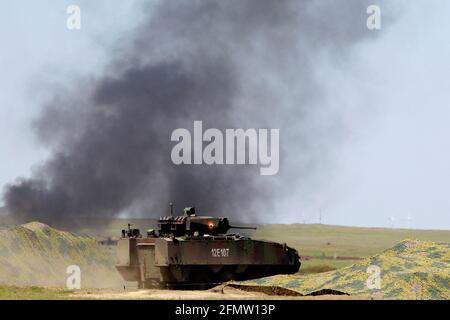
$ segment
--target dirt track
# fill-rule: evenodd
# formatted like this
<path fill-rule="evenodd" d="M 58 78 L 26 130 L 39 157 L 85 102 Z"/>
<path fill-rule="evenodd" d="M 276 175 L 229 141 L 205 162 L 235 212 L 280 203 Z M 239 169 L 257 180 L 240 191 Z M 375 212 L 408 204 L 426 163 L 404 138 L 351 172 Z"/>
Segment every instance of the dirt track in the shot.
<path fill-rule="evenodd" d="M 220 286 L 209 290 L 165 290 L 161 289 L 131 290 L 113 290 L 101 289 L 83 290 L 73 295 L 72 298 L 99 299 L 124 299 L 128 300 L 141 299 L 174 299 L 187 300 L 191 299 L 208 300 L 212 300 L 255 299 L 259 300 L 274 299 L 307 299 L 322 300 L 320 299 L 333 300 L 362 299 L 368 299 L 367 297 L 355 296 L 328 295 L 303 297 L 281 296 L 275 296 L 269 295 L 259 292 L 250 292 L 228 287 Z"/>
<path fill-rule="evenodd" d="M 157 289 L 151 289 L 139 290 L 135 289 L 119 290 L 97 289 L 87 290 L 83 290 L 73 296 L 75 297 L 93 299 L 267 299 L 268 296 L 262 293 L 245 292 L 234 288 L 228 288 L 218 287 L 208 290 L 179 290 Z"/>

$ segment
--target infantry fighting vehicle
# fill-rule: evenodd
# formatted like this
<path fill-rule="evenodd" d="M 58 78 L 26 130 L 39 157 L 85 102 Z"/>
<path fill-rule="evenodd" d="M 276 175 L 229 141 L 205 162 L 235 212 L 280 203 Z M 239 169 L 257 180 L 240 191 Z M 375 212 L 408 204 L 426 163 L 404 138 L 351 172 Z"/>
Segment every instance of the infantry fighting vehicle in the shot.
<path fill-rule="evenodd" d="M 158 219 L 158 230 L 148 229 L 146 236 L 142 236 L 139 229 L 133 229 L 129 224 L 127 230 L 122 230 L 122 235 L 117 245 L 117 269 L 126 281 L 136 281 L 140 288 L 157 287 L 179 287 L 198 286 L 205 288 L 212 285 L 231 280 L 245 280 L 284 273 L 289 274 L 296 273 L 300 267 L 300 259 L 297 251 L 287 245 L 273 242 L 254 240 L 236 233 L 226 233 L 231 229 L 256 229 L 249 227 L 239 227 L 231 226 L 227 218 L 196 215 L 195 208 L 185 208 L 183 216 L 173 216 L 171 207 L 170 215 Z"/>

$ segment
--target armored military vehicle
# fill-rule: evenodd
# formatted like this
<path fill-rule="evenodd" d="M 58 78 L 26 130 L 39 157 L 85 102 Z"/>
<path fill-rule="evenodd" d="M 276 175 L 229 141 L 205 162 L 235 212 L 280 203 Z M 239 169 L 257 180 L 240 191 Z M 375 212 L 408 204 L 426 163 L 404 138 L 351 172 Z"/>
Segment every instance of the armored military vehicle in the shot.
<path fill-rule="evenodd" d="M 122 231 L 122 235 L 117 244 L 117 268 L 124 280 L 137 282 L 140 288 L 157 287 L 166 287 L 179 288 L 191 286 L 205 288 L 223 282 L 231 280 L 244 280 L 285 273 L 289 274 L 296 273 L 300 267 L 300 259 L 297 251 L 285 244 L 251 239 L 245 236 L 234 233 L 226 233 L 231 229 L 255 229 L 250 227 L 238 227 L 230 225 L 228 219 L 210 216 L 200 216 L 195 213 L 195 208 L 186 208 L 182 216 L 173 216 L 171 207 L 170 215 L 159 219 L 157 230 L 149 229 L 144 237 L 138 229 L 133 229 L 129 224 L 127 229 Z"/>

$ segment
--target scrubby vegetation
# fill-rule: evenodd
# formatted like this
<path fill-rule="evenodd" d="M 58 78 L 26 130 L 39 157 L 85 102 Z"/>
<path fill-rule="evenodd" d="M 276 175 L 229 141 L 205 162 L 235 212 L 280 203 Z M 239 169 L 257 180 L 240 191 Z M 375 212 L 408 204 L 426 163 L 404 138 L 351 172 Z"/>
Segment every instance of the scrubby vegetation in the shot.
<path fill-rule="evenodd" d="M 95 238 L 87 236 L 78 236 L 71 233 L 54 229 L 37 221 L 7 229 L 0 230 L 0 284 L 22 286 L 27 285 L 40 286 L 65 287 L 68 275 L 66 271 L 69 265 L 78 265 L 81 269 L 81 279 L 83 287 L 108 287 L 120 285 L 121 280 L 114 267 L 114 256 L 97 243 Z"/>
<path fill-rule="evenodd" d="M 341 269 L 323 273 L 304 275 L 299 274 L 293 275 L 281 275 L 237 283 L 238 286 L 250 286 L 250 288 L 256 288 L 260 291 L 272 292 L 278 288 L 289 291 L 295 294 L 312 295 L 323 292 L 330 292 L 354 295 L 370 296 L 374 298 L 387 299 L 441 299 L 446 300 L 450 299 L 450 244 L 415 240 L 405 240 L 389 249 Z"/>

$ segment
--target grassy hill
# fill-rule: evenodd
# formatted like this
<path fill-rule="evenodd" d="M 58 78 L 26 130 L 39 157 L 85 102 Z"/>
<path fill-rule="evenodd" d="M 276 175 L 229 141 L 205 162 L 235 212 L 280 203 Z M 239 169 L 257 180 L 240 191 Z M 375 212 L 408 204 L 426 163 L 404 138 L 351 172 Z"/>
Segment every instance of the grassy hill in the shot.
<path fill-rule="evenodd" d="M 264 239 L 279 242 L 284 242 L 298 250 L 303 258 L 301 270 L 301 273 L 305 273 L 326 271 L 346 266 L 355 263 L 361 259 L 374 255 L 395 245 L 405 239 L 415 239 L 424 241 L 445 242 L 450 243 L 450 230 L 423 230 L 403 229 L 369 228 L 322 225 L 317 224 L 294 224 L 290 225 L 265 225 L 259 226 L 252 236 L 253 238 Z"/>
<path fill-rule="evenodd" d="M 0 284 L 44 286 L 65 287 L 67 277 L 66 270 L 69 265 L 78 265 L 81 269 L 81 281 L 83 287 L 106 287 L 117 286 L 122 282 L 114 267 L 114 258 L 107 249 L 97 244 L 96 238 L 85 236 L 78 236 L 69 232 L 57 230 L 39 222 L 32 222 L 26 224 L 0 230 Z"/>
<path fill-rule="evenodd" d="M 114 268 L 114 247 L 99 246 L 96 240 L 108 237 L 119 237 L 121 229 L 126 228 L 128 222 L 144 231 L 149 228 L 154 228 L 156 223 L 155 219 L 114 219 L 109 221 L 96 222 L 85 221 L 72 230 L 78 234 L 86 234 L 86 236 L 78 236 L 69 232 L 60 231 L 39 223 L 30 223 L 6 229 L 0 231 L 0 284 L 27 285 L 65 286 L 66 267 L 71 264 L 81 265 L 83 276 L 83 287 L 117 287 L 124 284 Z M 346 227 L 341 226 L 293 224 L 289 225 L 273 224 L 269 225 L 258 225 L 256 231 L 241 230 L 253 238 L 286 243 L 299 251 L 302 258 L 300 273 L 315 273 L 333 270 L 350 265 L 389 248 L 405 239 L 415 239 L 419 240 L 450 243 L 450 231 Z"/>
<path fill-rule="evenodd" d="M 114 268 L 115 247 L 100 246 L 96 240 L 107 237 L 118 237 L 120 231 L 130 223 L 144 231 L 155 226 L 155 219 L 114 219 L 108 222 L 85 222 L 73 229 L 74 233 L 58 230 L 41 223 L 34 222 L 7 228 L 0 229 L 0 297 L 11 298 L 70 298 L 70 292 L 64 289 L 67 277 L 66 270 L 67 266 L 74 264 L 81 266 L 82 276 L 82 288 L 120 288 L 124 283 Z M 450 243 L 450 231 L 344 227 L 340 226 L 295 224 L 289 225 L 272 225 L 259 225 L 256 231 L 241 230 L 253 238 L 286 243 L 299 251 L 302 258 L 302 266 L 299 273 L 294 277 L 313 277 L 317 274 L 318 279 L 335 279 L 332 277 L 348 269 L 350 278 L 362 272 L 368 261 L 381 253 L 379 261 L 396 261 L 395 249 L 386 254 L 382 252 L 400 243 L 405 243 L 403 239 L 408 239 L 437 243 Z M 415 282 L 427 281 L 429 276 L 415 272 L 424 266 L 419 264 L 411 276 Z M 321 283 L 314 282 L 310 287 L 319 287 Z M 429 244 L 432 252 L 435 244 Z M 402 278 L 406 284 L 409 278 Z M 425 252 L 429 251 L 425 245 Z"/>

